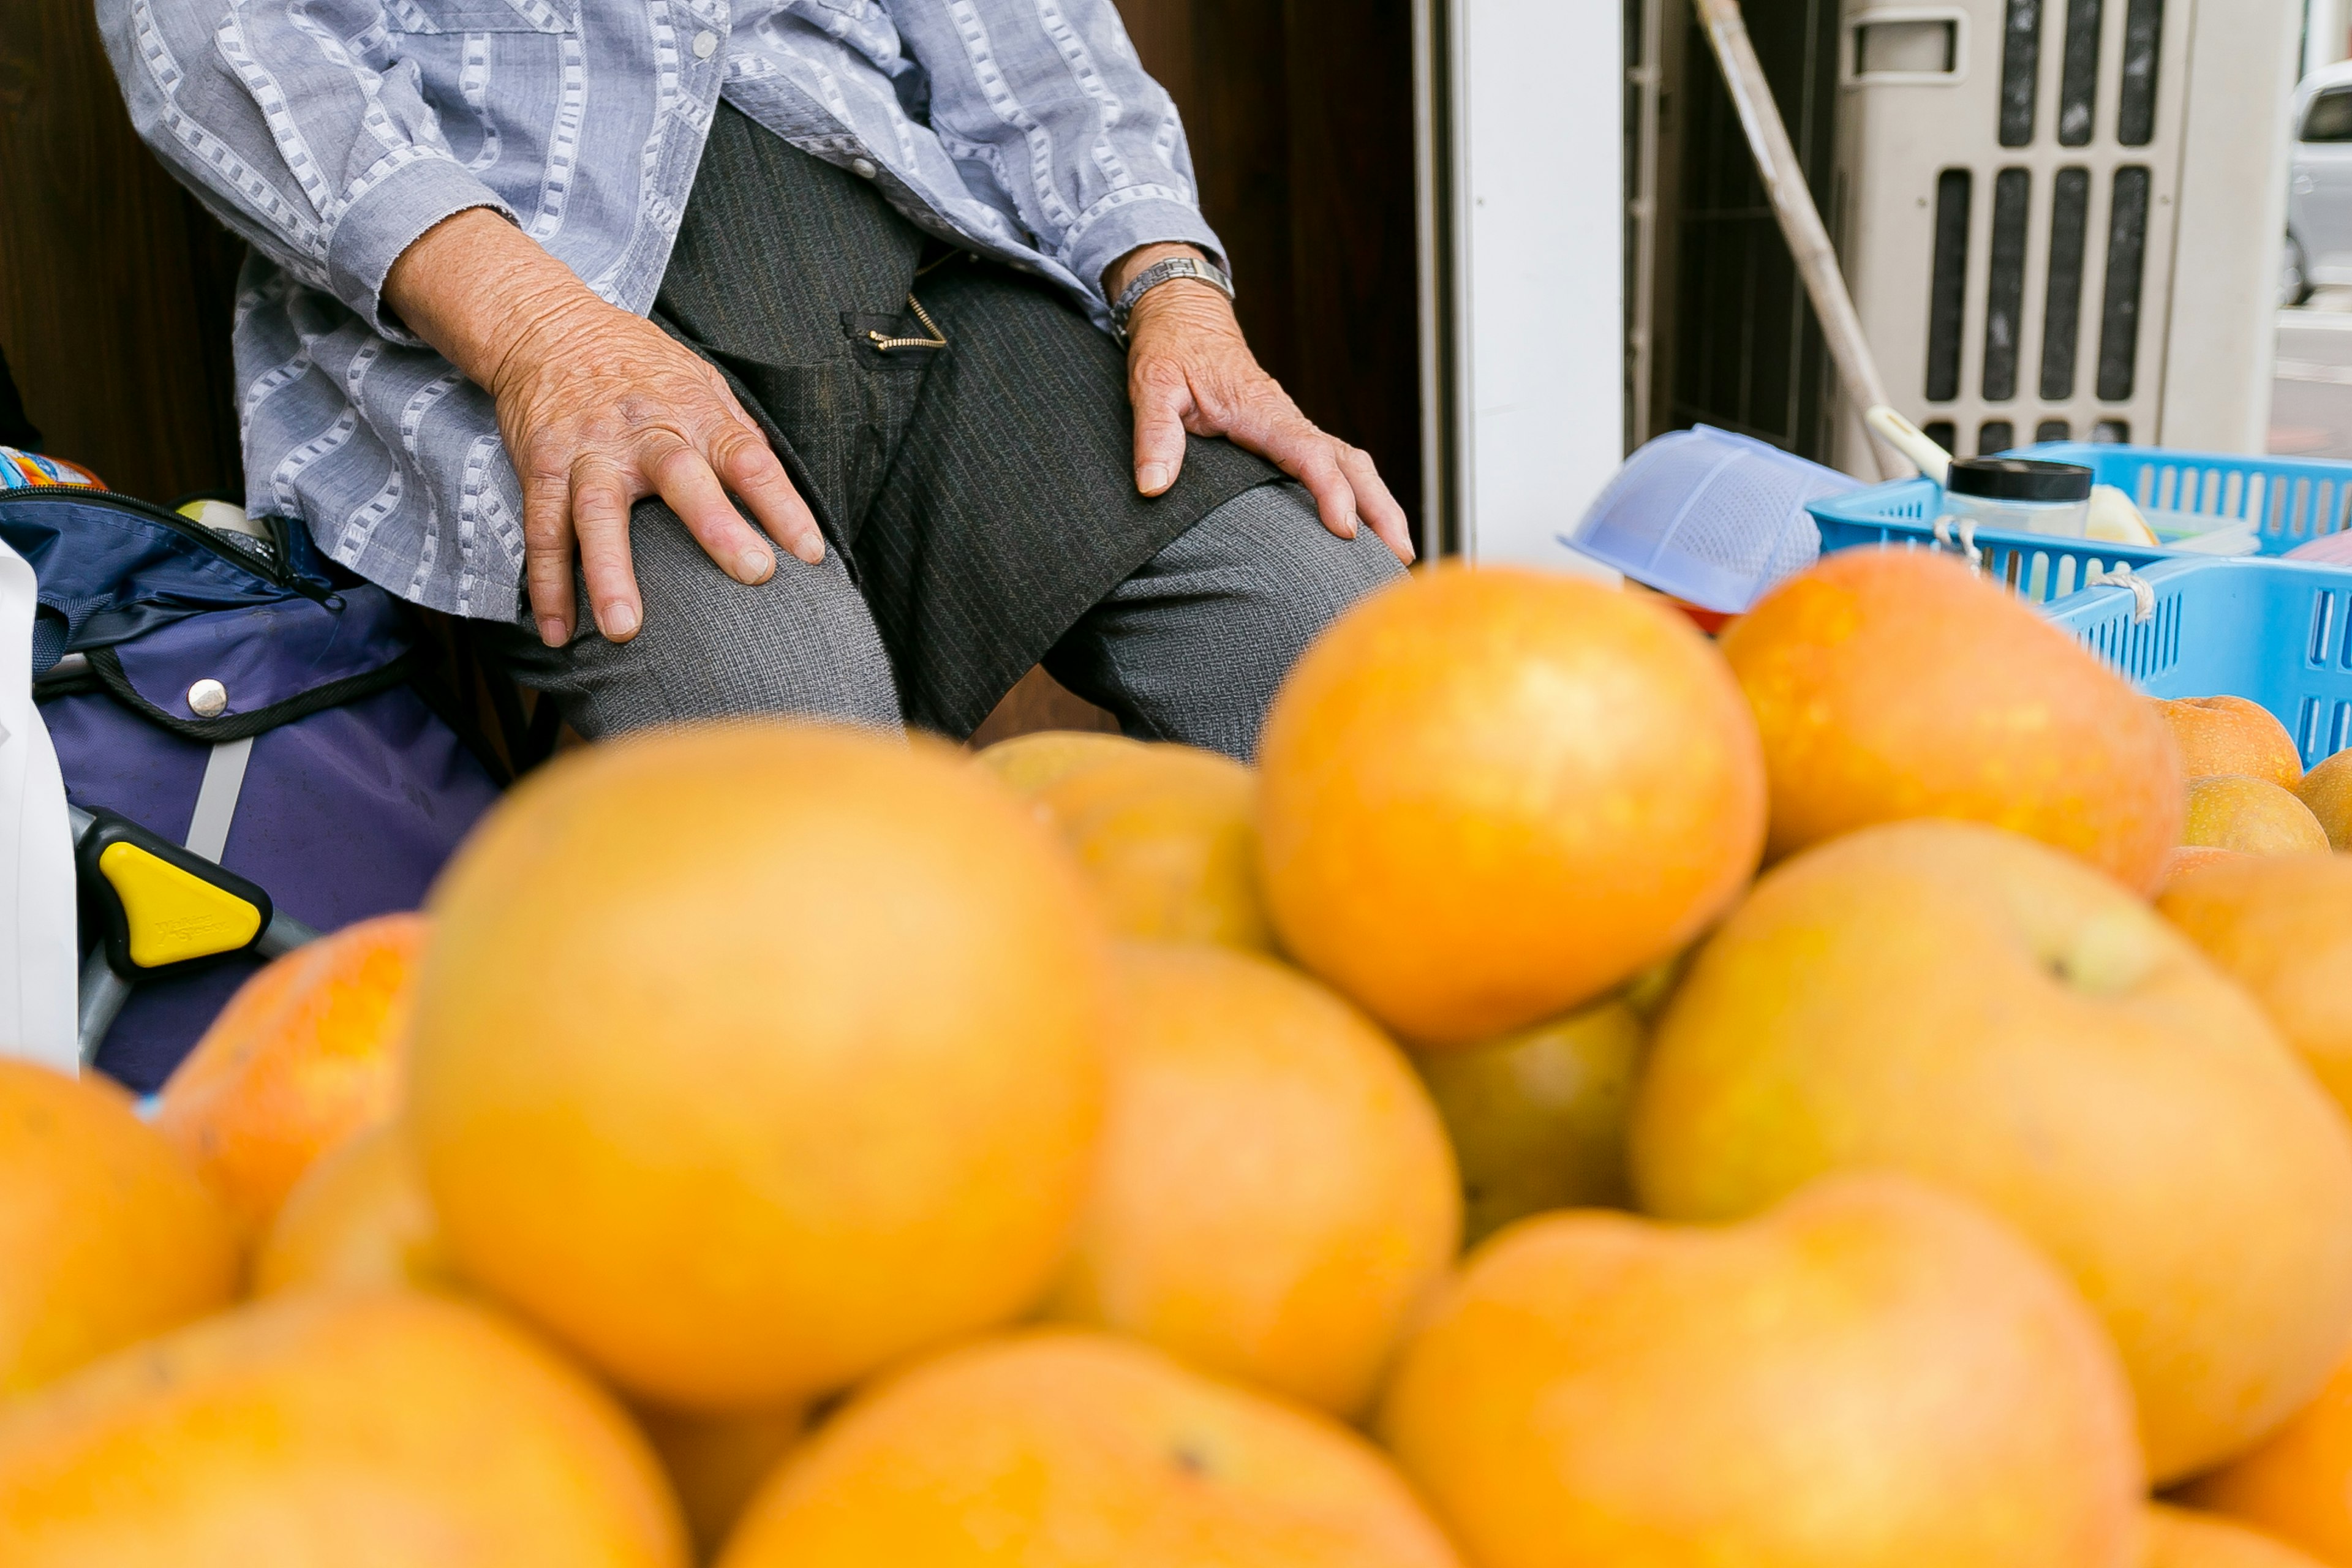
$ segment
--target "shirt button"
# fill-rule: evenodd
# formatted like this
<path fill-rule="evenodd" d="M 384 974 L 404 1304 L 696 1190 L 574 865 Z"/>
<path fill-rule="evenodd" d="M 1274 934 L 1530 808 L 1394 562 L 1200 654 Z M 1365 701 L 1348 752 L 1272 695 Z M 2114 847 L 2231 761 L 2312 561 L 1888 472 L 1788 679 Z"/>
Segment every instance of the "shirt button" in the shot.
<path fill-rule="evenodd" d="M 849 166 L 852 172 L 861 178 L 872 179 L 877 176 L 877 167 L 871 160 L 863 157 L 859 157 L 853 160 Z"/>
<path fill-rule="evenodd" d="M 714 55 L 718 47 L 719 40 L 715 32 L 705 30 L 698 34 L 692 41 L 691 49 L 697 58 L 708 60 Z"/>

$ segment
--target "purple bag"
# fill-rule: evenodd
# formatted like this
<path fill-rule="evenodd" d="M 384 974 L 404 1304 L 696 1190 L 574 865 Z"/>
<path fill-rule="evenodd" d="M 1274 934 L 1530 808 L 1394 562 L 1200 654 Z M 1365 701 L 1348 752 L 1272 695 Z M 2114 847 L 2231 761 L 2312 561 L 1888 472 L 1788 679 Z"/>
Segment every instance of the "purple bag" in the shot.
<path fill-rule="evenodd" d="M 464 741 L 422 674 L 414 614 L 385 593 L 328 565 L 299 525 L 264 519 L 262 539 L 214 531 L 173 513 L 105 492 L 54 489 L 0 491 L 0 537 L 32 564 L 40 588 L 33 660 L 36 693 L 75 807 L 114 813 L 257 884 L 281 913 L 323 932 L 374 914 L 416 907 L 449 854 L 499 795 L 502 775 L 494 753 Z M 258 961 L 245 953 L 141 984 L 107 1034 L 96 1065 L 137 1092 L 158 1089 Z M 86 898 L 81 924 L 84 962 L 99 944 L 99 922 Z"/>

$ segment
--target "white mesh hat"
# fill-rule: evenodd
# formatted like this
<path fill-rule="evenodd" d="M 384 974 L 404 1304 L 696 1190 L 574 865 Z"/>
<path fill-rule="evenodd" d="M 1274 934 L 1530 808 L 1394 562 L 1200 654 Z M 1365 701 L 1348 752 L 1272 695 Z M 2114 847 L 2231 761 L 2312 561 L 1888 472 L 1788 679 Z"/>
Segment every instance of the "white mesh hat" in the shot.
<path fill-rule="evenodd" d="M 1854 479 L 1747 437 L 1701 426 L 1657 437 L 1637 451 L 1563 542 L 1639 582 L 1710 610 L 1742 613 L 1771 584 L 1812 564 L 1820 552 L 1820 535 L 1806 503 L 1859 489 Z"/>

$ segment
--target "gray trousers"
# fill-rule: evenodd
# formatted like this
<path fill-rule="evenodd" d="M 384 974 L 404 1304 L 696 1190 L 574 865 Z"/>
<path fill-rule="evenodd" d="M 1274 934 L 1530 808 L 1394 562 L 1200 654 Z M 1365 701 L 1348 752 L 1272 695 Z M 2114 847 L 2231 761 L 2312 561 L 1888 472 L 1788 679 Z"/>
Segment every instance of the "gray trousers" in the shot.
<path fill-rule="evenodd" d="M 1308 642 L 1360 596 L 1401 576 L 1403 569 L 1367 529 L 1350 542 L 1327 532 L 1304 489 L 1286 482 L 1256 487 L 1217 507 L 1086 613 L 1045 658 L 1045 668 L 1073 691 L 1109 710 L 1139 738 L 1179 741 L 1248 760 L 1276 685 Z M 643 630 L 627 644 L 611 644 L 587 628 L 562 650 L 541 646 L 526 616 L 497 634 L 501 654 L 520 680 L 557 699 L 571 724 L 589 740 L 661 723 L 763 714 L 811 715 L 895 731 L 902 718 L 891 668 L 872 616 L 836 553 L 814 568 L 779 552 L 776 575 L 756 587 L 737 584 L 713 564 L 666 505 L 649 500 L 634 512 L 630 539 L 646 613 Z M 583 592 L 579 624 L 593 627 Z"/>

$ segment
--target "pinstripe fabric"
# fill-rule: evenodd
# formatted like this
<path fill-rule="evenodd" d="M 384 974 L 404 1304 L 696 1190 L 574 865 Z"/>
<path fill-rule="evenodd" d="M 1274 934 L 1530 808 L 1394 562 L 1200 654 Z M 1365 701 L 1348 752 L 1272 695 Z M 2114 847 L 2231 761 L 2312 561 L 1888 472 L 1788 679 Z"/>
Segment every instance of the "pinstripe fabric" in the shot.
<path fill-rule="evenodd" d="M 758 417 L 835 548 L 822 570 L 783 561 L 769 584 L 748 589 L 724 577 L 657 500 L 640 504 L 631 526 L 646 617 L 637 638 L 615 647 L 585 631 L 560 657 L 511 646 L 520 678 L 561 695 L 586 731 L 734 710 L 811 710 L 872 718 L 874 649 L 883 651 L 883 690 L 909 723 L 951 734 L 969 733 L 1013 683 L 1094 606 L 1219 505 L 1279 477 L 1269 465 L 1222 440 L 1192 438 L 1179 484 L 1156 500 L 1135 493 L 1123 356 L 1061 293 L 1000 266 L 933 247 L 935 265 L 917 277 L 926 238 L 860 181 L 784 145 L 731 110 L 722 109 L 653 317 L 722 370 Z M 949 341 L 947 350 L 878 353 L 862 336 L 868 328 L 896 336 L 919 331 L 903 306 L 911 289 Z"/>
<path fill-rule="evenodd" d="M 385 312 L 379 289 L 401 250 L 441 218 L 476 205 L 503 212 L 615 305 L 644 314 L 660 285 L 716 108 L 722 99 L 799 149 L 862 175 L 916 226 L 1043 278 L 1102 325 L 1099 271 L 1136 245 L 1169 239 L 1217 247 L 1196 208 L 1188 153 L 1171 102 L 1138 65 L 1111 0 L 96 0 L 110 56 L 141 132 L 174 172 L 254 247 L 237 297 L 235 337 L 249 508 L 302 517 L 329 554 L 398 594 L 452 613 L 504 617 L 520 574 L 520 493 L 487 397 Z"/>

